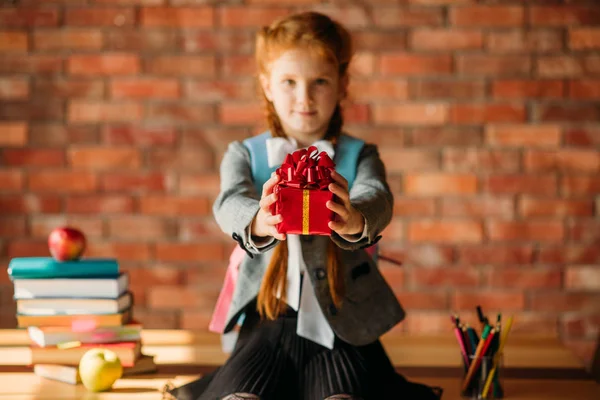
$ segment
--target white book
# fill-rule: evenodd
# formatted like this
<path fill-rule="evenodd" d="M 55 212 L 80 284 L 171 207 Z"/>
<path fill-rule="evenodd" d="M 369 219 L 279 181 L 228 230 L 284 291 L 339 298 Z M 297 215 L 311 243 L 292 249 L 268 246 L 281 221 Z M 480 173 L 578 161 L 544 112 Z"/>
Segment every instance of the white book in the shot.
<path fill-rule="evenodd" d="M 31 326 L 27 328 L 30 339 L 40 347 L 55 346 L 64 343 L 74 342 L 89 343 L 111 343 L 118 342 L 137 341 L 141 340 L 141 336 L 142 324 L 135 322 L 127 324 L 116 326 L 95 327 L 93 330 L 75 331 L 69 327 Z"/>
<path fill-rule="evenodd" d="M 50 298 L 20 299 L 16 301 L 17 309 L 17 313 L 21 315 L 65 315 L 88 314 L 114 314 L 119 313 L 131 307 L 133 302 L 131 292 L 126 292 L 117 299 L 63 298 Z"/>
<path fill-rule="evenodd" d="M 127 291 L 129 283 L 129 277 L 127 273 L 121 273 L 117 278 L 54 278 L 32 279 L 14 279 L 14 299 L 20 299 L 47 298 L 110 298 L 115 299 Z"/>

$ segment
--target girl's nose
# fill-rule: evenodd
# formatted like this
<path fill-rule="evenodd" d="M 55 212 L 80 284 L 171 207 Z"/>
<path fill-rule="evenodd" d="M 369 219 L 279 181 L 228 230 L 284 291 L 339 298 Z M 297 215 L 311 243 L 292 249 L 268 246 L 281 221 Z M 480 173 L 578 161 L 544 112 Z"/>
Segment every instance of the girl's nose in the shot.
<path fill-rule="evenodd" d="M 310 89 L 310 86 L 305 84 L 301 84 L 303 85 L 298 85 L 297 90 L 298 90 L 297 95 L 297 100 L 300 104 L 307 105 L 312 102 L 312 97 Z"/>

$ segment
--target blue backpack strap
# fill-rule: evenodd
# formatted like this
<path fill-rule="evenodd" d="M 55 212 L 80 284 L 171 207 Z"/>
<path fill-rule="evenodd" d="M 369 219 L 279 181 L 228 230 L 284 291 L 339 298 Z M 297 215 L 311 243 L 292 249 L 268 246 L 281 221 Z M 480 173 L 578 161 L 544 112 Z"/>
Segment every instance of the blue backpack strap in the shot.
<path fill-rule="evenodd" d="M 335 151 L 334 161 L 336 164 L 336 171 L 347 180 L 350 188 L 351 188 L 356 177 L 357 166 L 359 157 L 365 143 L 364 141 L 344 134 L 342 134 L 338 139 Z"/>
<path fill-rule="evenodd" d="M 250 155 L 252 176 L 255 187 L 259 196 L 262 194 L 262 188 L 264 184 L 270 177 L 273 172 L 277 169 L 276 167 L 270 168 L 268 166 L 268 162 L 266 144 L 266 140 L 272 136 L 269 130 L 259 135 L 244 140 L 243 142 L 249 151 Z"/>

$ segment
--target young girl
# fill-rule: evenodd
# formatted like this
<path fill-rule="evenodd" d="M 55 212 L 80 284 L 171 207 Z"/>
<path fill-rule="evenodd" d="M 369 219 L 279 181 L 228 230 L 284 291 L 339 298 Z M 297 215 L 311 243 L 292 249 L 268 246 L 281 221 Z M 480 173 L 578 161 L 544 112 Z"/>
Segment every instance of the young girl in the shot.
<path fill-rule="evenodd" d="M 217 399 L 308 400 L 417 398 L 421 400 L 440 398 L 427 387 L 409 383 L 396 372 L 377 338 L 403 320 L 404 311 L 365 249 L 377 241 L 392 217 L 393 198 L 385 179 L 385 170 L 376 148 L 342 133 L 340 102 L 346 95 L 352 48 L 350 34 L 339 24 L 322 14 L 308 12 L 290 16 L 262 29 L 257 35 L 256 56 L 270 130 L 258 137 L 230 144 L 221 164 L 221 191 L 214 205 L 214 214 L 222 230 L 232 236 L 247 253 L 239 267 L 237 280 L 225 322 L 225 331 L 231 331 L 244 315 L 238 340 L 228 361 L 213 373 L 169 393 L 180 399 Z M 336 215 L 330 224 L 331 236 L 303 235 L 284 235 L 275 226 L 282 221 L 282 215 L 272 215 L 271 206 L 278 200 L 274 188 L 281 178 L 273 172 L 287 153 L 311 145 L 327 152 L 338 165 L 348 165 L 348 160 L 354 156 L 345 177 L 340 171 L 333 173 L 329 189 L 335 196 L 326 206 Z"/>

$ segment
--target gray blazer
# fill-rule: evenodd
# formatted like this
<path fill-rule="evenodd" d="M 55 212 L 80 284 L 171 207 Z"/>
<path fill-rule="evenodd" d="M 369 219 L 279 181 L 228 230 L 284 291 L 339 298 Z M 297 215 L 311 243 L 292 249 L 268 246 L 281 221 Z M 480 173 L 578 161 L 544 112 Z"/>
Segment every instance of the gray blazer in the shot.
<path fill-rule="evenodd" d="M 351 203 L 366 217 L 367 236 L 358 242 L 349 242 L 333 232 L 332 237 L 314 235 L 301 237 L 302 251 L 308 274 L 312 282 L 318 302 L 332 329 L 339 338 L 353 345 L 363 345 L 373 342 L 403 319 L 405 312 L 391 289 L 379 271 L 376 264 L 364 249 L 381 238 L 380 234 L 392 218 L 393 198 L 385 179 L 385 170 L 375 145 L 366 144 L 359 157 L 356 177 L 350 192 Z M 253 186 L 249 151 L 241 142 L 233 142 L 228 147 L 221 164 L 221 190 L 213 206 L 215 218 L 222 230 L 233 237 L 253 257 L 245 256 L 241 264 L 233 297 L 227 317 L 225 332 L 231 331 L 244 309 L 257 296 L 263 276 L 277 241 L 266 247 L 259 249 L 252 245 L 246 231 L 259 209 L 260 195 Z M 345 293 L 339 310 L 333 304 L 326 275 L 326 249 L 329 240 L 333 240 L 341 250 L 341 259 L 345 274 Z"/>

